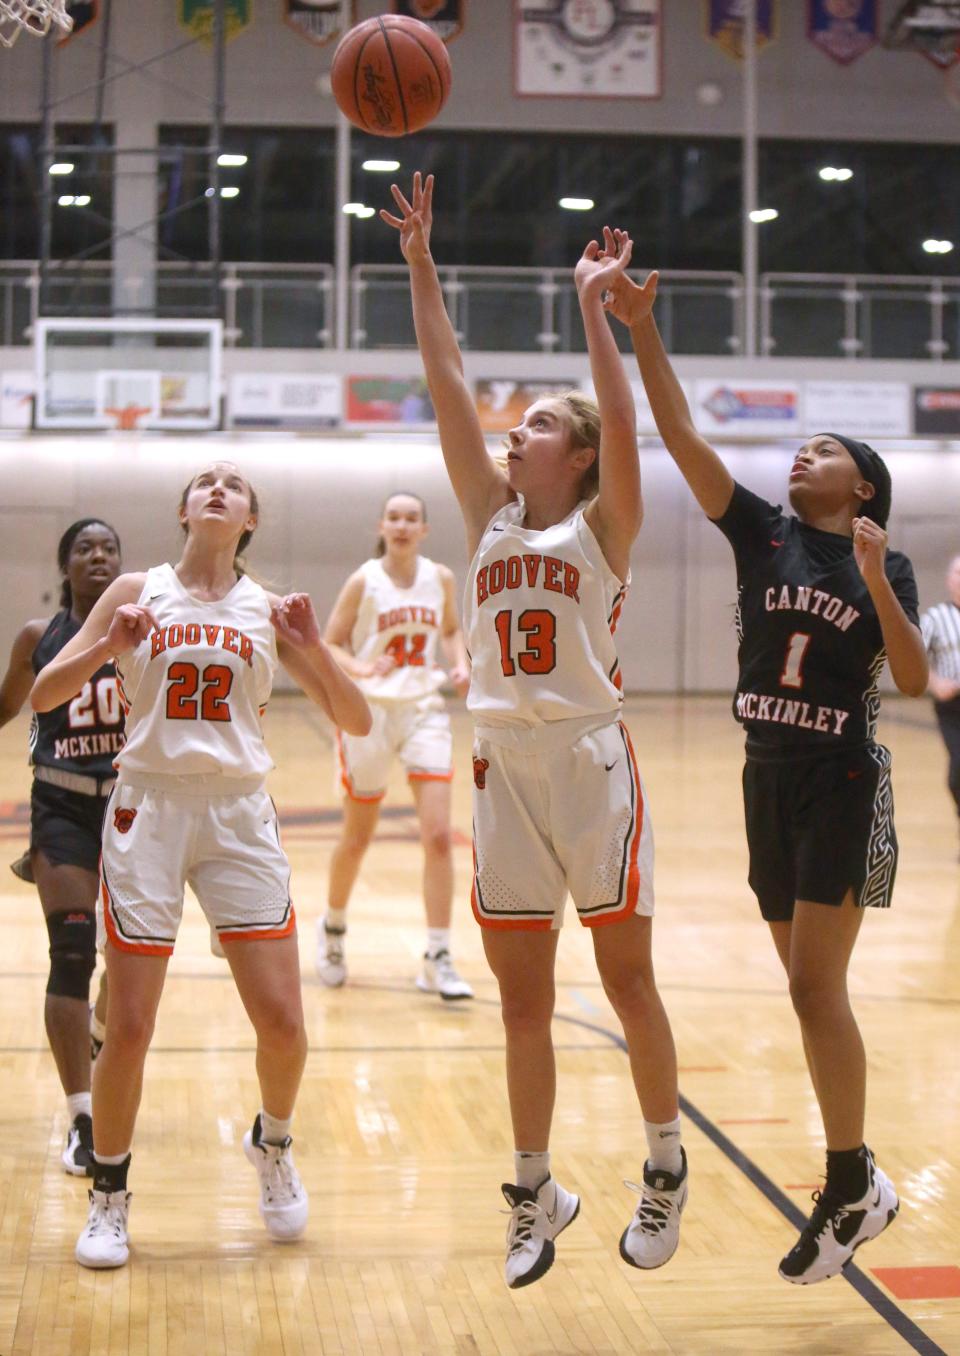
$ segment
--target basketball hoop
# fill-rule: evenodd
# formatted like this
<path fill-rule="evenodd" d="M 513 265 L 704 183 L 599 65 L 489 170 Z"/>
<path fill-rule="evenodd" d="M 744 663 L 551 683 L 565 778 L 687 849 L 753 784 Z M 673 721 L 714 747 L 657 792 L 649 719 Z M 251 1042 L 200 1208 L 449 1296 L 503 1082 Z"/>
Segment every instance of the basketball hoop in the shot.
<path fill-rule="evenodd" d="M 115 428 L 119 431 L 137 431 L 144 416 L 150 415 L 153 411 L 150 406 L 139 406 L 132 403 L 120 408 L 106 408 L 104 413 L 114 419 Z"/>
<path fill-rule="evenodd" d="M 44 37 L 54 23 L 67 34 L 73 29 L 73 20 L 67 12 L 68 0 L 0 0 L 0 45 L 9 48 L 13 46 L 21 32 L 25 31 L 35 36 Z"/>

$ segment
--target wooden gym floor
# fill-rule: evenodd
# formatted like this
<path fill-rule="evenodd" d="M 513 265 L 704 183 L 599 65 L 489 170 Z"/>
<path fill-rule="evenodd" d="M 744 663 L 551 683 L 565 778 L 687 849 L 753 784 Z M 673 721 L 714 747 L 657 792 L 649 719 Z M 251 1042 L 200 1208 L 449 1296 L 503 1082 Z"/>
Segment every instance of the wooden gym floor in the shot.
<path fill-rule="evenodd" d="M 456 711 L 457 962 L 478 993 L 473 1004 L 446 1005 L 413 989 L 424 933 L 419 898 L 420 857 L 408 794 L 397 777 L 352 905 L 347 988 L 329 993 L 313 977 L 314 924 L 323 906 L 327 857 L 337 829 L 329 730 L 304 700 L 281 697 L 270 706 L 267 735 L 279 766 L 271 781 L 294 871 L 311 1050 L 294 1128 L 298 1163 L 312 1200 L 308 1235 L 292 1247 L 268 1242 L 256 1211 L 256 1182 L 239 1145 L 258 1105 L 251 1034 L 224 963 L 210 956 L 204 919 L 189 899 L 150 1057 L 132 1167 L 131 1265 L 95 1275 L 75 1266 L 72 1247 L 85 1215 L 85 1185 L 59 1167 L 67 1117 L 41 1023 L 47 945 L 35 893 L 2 868 L 0 911 L 0 1353 L 199 1355 L 236 1353 L 437 1354 L 660 1353 L 707 1356 L 723 1353 L 960 1353 L 960 1084 L 956 1046 L 960 1001 L 960 870 L 955 819 L 944 785 L 944 756 L 925 702 L 887 701 L 881 735 L 893 750 L 901 867 L 893 910 L 869 913 L 853 961 L 851 985 L 870 1057 L 868 1139 L 902 1194 L 900 1218 L 845 1275 L 814 1288 L 791 1288 L 776 1273 L 820 1176 L 823 1142 L 783 976 L 747 886 L 739 788 L 740 738 L 724 699 L 631 699 L 627 714 L 651 802 L 657 838 L 657 971 L 679 1047 L 691 1189 L 679 1252 L 663 1271 L 641 1274 L 620 1262 L 616 1244 L 636 1201 L 620 1181 L 641 1176 L 645 1145 L 626 1063 L 584 932 L 569 915 L 558 963 L 558 1103 L 552 1147 L 557 1177 L 583 1195 L 582 1215 L 559 1242 L 556 1266 L 538 1285 L 513 1293 L 503 1286 L 500 1182 L 513 1175 L 497 1000 L 469 908 L 469 725 L 461 707 Z M 26 843 L 25 716 L 0 741 L 0 844 L 11 861 Z"/>

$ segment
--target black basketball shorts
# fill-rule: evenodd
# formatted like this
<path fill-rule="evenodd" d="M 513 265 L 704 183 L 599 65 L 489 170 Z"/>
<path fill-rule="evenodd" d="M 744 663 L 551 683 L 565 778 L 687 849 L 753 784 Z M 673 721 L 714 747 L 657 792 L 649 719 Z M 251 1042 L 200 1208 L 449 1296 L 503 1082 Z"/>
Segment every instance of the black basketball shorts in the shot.
<path fill-rule="evenodd" d="M 858 906 L 889 907 L 895 878 L 898 850 L 894 825 L 890 753 L 884 746 L 875 744 L 841 753 L 779 762 L 764 762 L 748 759 L 743 772 L 744 803 L 750 863 L 749 883 L 757 897 L 765 921 L 791 921 L 796 899 L 839 906 L 851 888 Z"/>
<path fill-rule="evenodd" d="M 43 782 L 34 780 L 31 795 L 31 850 L 40 850 L 53 866 L 75 865 L 95 873 L 99 871 L 103 819 L 107 796 L 88 796 Z"/>

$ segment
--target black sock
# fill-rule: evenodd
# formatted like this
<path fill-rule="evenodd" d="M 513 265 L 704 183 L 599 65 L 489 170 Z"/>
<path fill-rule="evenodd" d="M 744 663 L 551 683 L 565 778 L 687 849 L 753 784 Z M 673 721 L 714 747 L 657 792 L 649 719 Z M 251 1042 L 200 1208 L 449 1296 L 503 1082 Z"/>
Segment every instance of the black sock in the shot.
<path fill-rule="evenodd" d="M 131 1159 L 130 1153 L 120 1164 L 101 1163 L 94 1152 L 94 1164 L 93 1189 L 104 1193 L 125 1193 L 127 1189 L 127 1174 Z"/>
<path fill-rule="evenodd" d="M 868 1176 L 866 1147 L 862 1144 L 859 1148 L 841 1151 L 827 1149 L 827 1190 L 834 1192 L 846 1203 L 860 1200 L 866 1192 L 868 1184 Z"/>

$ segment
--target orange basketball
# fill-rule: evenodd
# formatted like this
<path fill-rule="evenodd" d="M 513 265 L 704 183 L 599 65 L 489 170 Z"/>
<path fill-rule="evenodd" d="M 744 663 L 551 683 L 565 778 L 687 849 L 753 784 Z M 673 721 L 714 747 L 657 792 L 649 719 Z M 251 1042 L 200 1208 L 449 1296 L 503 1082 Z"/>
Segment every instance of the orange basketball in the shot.
<path fill-rule="evenodd" d="M 344 34 L 335 52 L 331 72 L 332 91 L 338 105 L 350 122 L 364 131 L 383 136 L 400 136 L 420 130 L 435 118 L 445 103 L 451 87 L 451 66 L 445 46 L 429 26 L 411 17 L 388 14 L 363 21 Z"/>

